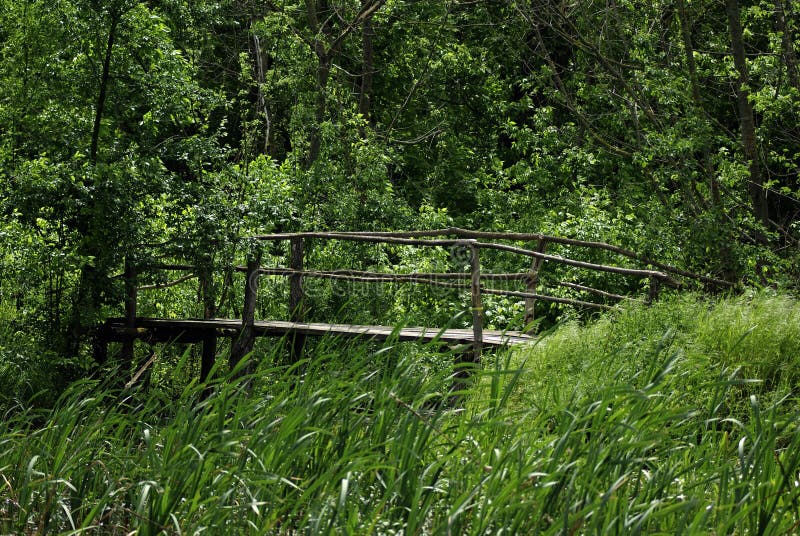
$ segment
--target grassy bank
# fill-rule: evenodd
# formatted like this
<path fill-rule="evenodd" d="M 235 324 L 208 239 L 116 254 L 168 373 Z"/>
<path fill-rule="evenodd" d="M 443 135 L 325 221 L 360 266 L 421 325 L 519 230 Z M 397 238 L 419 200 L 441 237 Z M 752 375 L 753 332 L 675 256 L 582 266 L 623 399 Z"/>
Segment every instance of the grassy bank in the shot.
<path fill-rule="evenodd" d="M 278 354 L 262 353 L 258 371 L 250 378 L 218 379 L 212 394 L 203 399 L 204 387 L 185 380 L 189 357 L 172 367 L 162 382 L 180 388 L 114 391 L 97 382 L 76 383 L 50 412 L 12 408 L 0 424 L 0 533 L 72 532 L 77 533 L 338 533 L 421 534 L 552 533 L 693 533 L 786 534 L 800 529 L 800 414 L 797 403 L 800 350 L 800 307 L 789 298 L 761 295 L 709 303 L 687 298 L 612 314 L 589 326 L 565 325 L 542 339 L 535 348 L 490 359 L 461 405 L 448 404 L 449 370 L 420 364 L 402 344 L 383 348 L 322 342 L 309 360 L 287 369 Z"/>

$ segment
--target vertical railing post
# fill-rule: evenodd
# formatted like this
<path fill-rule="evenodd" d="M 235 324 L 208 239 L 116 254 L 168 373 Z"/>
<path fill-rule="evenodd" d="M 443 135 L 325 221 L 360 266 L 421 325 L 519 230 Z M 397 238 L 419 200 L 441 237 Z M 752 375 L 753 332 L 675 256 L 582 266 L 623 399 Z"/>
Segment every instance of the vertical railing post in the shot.
<path fill-rule="evenodd" d="M 230 365 L 231 369 L 235 369 L 243 357 L 252 352 L 254 343 L 254 330 L 255 310 L 257 301 L 258 283 L 261 254 L 260 249 L 257 254 L 251 254 L 248 259 L 247 264 L 244 298 L 244 303 L 242 313 L 242 324 L 238 335 L 233 340 L 230 357 Z"/>
<path fill-rule="evenodd" d="M 471 298 L 472 321 L 473 333 L 473 362 L 479 363 L 481 358 L 483 343 L 483 309 L 480 285 L 480 266 L 479 247 L 476 240 L 471 240 L 470 244 Z"/>
<path fill-rule="evenodd" d="M 648 296 L 646 302 L 647 305 L 651 305 L 655 301 L 657 300 L 660 292 L 661 282 L 655 277 L 651 275 L 649 283 Z"/>
<path fill-rule="evenodd" d="M 215 362 L 217 350 L 217 342 L 216 331 L 210 328 L 203 333 L 200 376 L 201 383 L 206 381 Z M 213 281 L 213 273 L 210 268 L 203 267 L 200 272 L 199 279 L 203 303 L 203 318 L 207 320 L 216 316 L 216 311 Z"/>
<path fill-rule="evenodd" d="M 124 271 L 125 295 L 125 321 L 126 335 L 122 344 L 121 355 L 121 361 L 126 373 L 129 372 L 133 362 L 136 324 L 138 288 L 136 284 L 136 270 L 130 257 L 126 257 Z"/>
<path fill-rule="evenodd" d="M 210 329 L 203 334 L 201 363 L 200 380 L 203 384 L 207 379 L 216 361 L 217 347 L 217 341 L 216 330 Z"/>
<path fill-rule="evenodd" d="M 535 293 L 539 282 L 539 272 L 543 263 L 543 258 L 535 257 L 532 263 L 526 287 L 526 291 L 530 293 Z M 525 306 L 524 327 L 526 334 L 534 331 L 533 323 L 535 319 L 535 298 L 528 296 L 525 300 Z M 547 241 L 543 239 L 538 242 L 536 250 L 539 253 L 544 253 L 547 245 Z"/>
<path fill-rule="evenodd" d="M 470 281 L 471 307 L 473 336 L 472 347 L 459 352 L 455 355 L 454 364 L 456 368 L 453 377 L 453 382 L 451 389 L 450 405 L 458 404 L 461 397 L 461 391 L 466 387 L 471 367 L 480 362 L 483 344 L 483 309 L 480 285 L 480 267 L 479 248 L 475 239 L 457 243 L 459 248 L 469 249 L 470 267 L 471 276 Z"/>
<path fill-rule="evenodd" d="M 293 322 L 301 322 L 305 321 L 306 308 L 302 274 L 296 273 L 289 277 L 289 319 Z M 305 242 L 303 237 L 292 237 L 290 241 L 289 264 L 290 268 L 301 273 L 304 268 Z M 291 338 L 291 361 L 295 362 L 302 358 L 305 341 L 305 336 L 301 334 L 295 333 Z"/>

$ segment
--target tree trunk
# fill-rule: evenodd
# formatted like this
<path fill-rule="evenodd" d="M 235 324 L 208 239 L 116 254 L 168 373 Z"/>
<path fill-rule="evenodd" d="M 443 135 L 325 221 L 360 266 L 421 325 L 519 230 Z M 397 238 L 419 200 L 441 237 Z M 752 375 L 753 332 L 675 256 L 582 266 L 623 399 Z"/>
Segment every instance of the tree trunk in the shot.
<path fill-rule="evenodd" d="M 703 110 L 704 105 L 698 80 L 693 43 L 691 36 L 691 29 L 685 0 L 677 0 L 677 9 L 680 22 L 686 65 L 689 76 L 692 98 L 695 109 L 699 112 Z M 703 143 L 702 165 L 706 176 L 709 182 L 710 191 L 713 204 L 718 206 L 721 202 L 719 188 L 711 161 L 710 154 L 710 150 L 707 143 Z"/>
<path fill-rule="evenodd" d="M 375 34 L 372 18 L 368 18 L 364 23 L 362 30 L 362 69 L 359 99 L 359 112 L 365 121 L 370 122 L 371 101 L 373 88 L 374 72 L 374 53 L 373 38 Z M 369 0 L 362 0 L 362 5 L 366 5 Z"/>
<path fill-rule="evenodd" d="M 371 31 L 371 20 L 375 13 L 385 4 L 386 0 L 363 0 L 359 13 L 351 21 L 343 21 L 343 28 L 337 35 L 330 22 L 334 19 L 331 13 L 331 9 L 326 0 L 306 0 L 306 11 L 310 27 L 314 35 L 311 47 L 317 57 L 318 63 L 315 75 L 317 90 L 315 105 L 315 123 L 311 128 L 309 150 L 306 161 L 306 168 L 310 168 L 319 157 L 321 149 L 321 135 L 320 128 L 327 114 L 327 87 L 333 60 L 339 52 L 343 42 L 351 33 L 360 27 L 366 32 Z M 372 70 L 370 68 L 368 82 L 371 91 Z M 372 48 L 370 39 L 370 55 Z M 365 81 L 362 77 L 362 86 Z M 358 107 L 361 109 L 361 100 Z M 368 25 L 370 30 L 365 29 Z"/>
<path fill-rule="evenodd" d="M 102 73 L 100 83 L 90 147 L 90 159 L 92 163 L 96 163 L 99 143 L 99 137 L 102 119 L 104 111 L 110 77 L 110 67 L 117 27 L 120 16 L 118 13 L 112 11 L 110 24 L 107 41 Z"/>
<path fill-rule="evenodd" d="M 677 0 L 677 9 L 680 22 L 686 65 L 689 77 L 693 104 L 698 114 L 702 114 L 704 106 L 700 85 L 698 80 L 693 43 L 691 35 L 691 27 L 686 4 L 686 0 Z M 717 176 L 711 158 L 711 151 L 706 137 L 702 145 L 702 168 L 708 182 L 711 200 L 711 208 L 720 231 L 726 228 L 725 216 Z M 728 281 L 735 281 L 736 275 L 733 265 L 733 256 L 727 239 L 722 239 L 719 246 L 719 259 L 721 267 L 722 278 Z M 691 189 L 692 195 L 697 189 L 693 183 Z M 700 133 L 705 137 L 706 133 Z"/>
<path fill-rule="evenodd" d="M 253 37 L 254 59 L 256 67 L 258 102 L 259 109 L 264 114 L 265 130 L 264 135 L 263 154 L 269 154 L 269 146 L 271 131 L 271 117 L 264 93 L 265 75 L 266 68 L 265 64 L 265 60 L 262 54 L 260 40 L 257 34 L 253 29 L 253 21 L 251 21 L 251 32 Z"/>
<path fill-rule="evenodd" d="M 776 27 L 782 36 L 782 53 L 786 68 L 788 78 L 792 86 L 800 92 L 800 76 L 798 73 L 798 59 L 794 49 L 794 45 L 791 33 L 791 29 L 787 27 L 786 15 L 786 11 L 783 0 L 775 0 L 775 15 Z"/>
<path fill-rule="evenodd" d="M 325 119 L 327 108 L 327 101 L 326 94 L 332 59 L 327 53 L 319 58 L 316 73 L 317 92 L 315 106 L 315 123 L 312 127 L 310 135 L 310 145 L 306 163 L 306 167 L 309 168 L 314 164 L 319 157 L 321 148 L 321 125 Z"/>
<path fill-rule="evenodd" d="M 316 90 L 315 107 L 315 120 L 311 128 L 309 143 L 309 150 L 306 160 L 306 169 L 310 168 L 319 157 L 321 145 L 320 127 L 325 118 L 327 105 L 326 92 L 332 60 L 331 54 L 325 45 L 323 39 L 330 34 L 330 27 L 325 17 L 328 8 L 326 0 L 306 0 L 306 13 L 310 27 L 314 35 L 312 49 L 317 58 L 317 65 L 315 73 Z"/>
<path fill-rule="evenodd" d="M 768 207 L 766 193 L 763 183 L 763 177 L 758 156 L 754 112 L 749 100 L 749 76 L 746 61 L 745 52 L 738 0 L 726 0 L 726 10 L 729 21 L 729 27 L 734 64 L 738 75 L 736 86 L 736 92 L 742 140 L 743 151 L 749 165 L 750 175 L 748 186 L 754 217 L 764 225 L 768 225 Z"/>
<path fill-rule="evenodd" d="M 81 342 L 93 324 L 97 322 L 97 315 L 102 301 L 103 289 L 108 280 L 106 272 L 97 267 L 103 265 L 101 246 L 89 238 L 102 222 L 88 221 L 80 227 L 85 244 L 81 252 L 84 256 L 94 259 L 94 264 L 84 264 L 81 268 L 80 281 L 74 301 L 70 323 L 66 338 L 66 353 L 73 356 L 79 353 Z M 97 165 L 100 132 L 110 80 L 110 68 L 117 28 L 121 14 L 112 10 L 106 45 L 90 145 L 90 162 Z"/>

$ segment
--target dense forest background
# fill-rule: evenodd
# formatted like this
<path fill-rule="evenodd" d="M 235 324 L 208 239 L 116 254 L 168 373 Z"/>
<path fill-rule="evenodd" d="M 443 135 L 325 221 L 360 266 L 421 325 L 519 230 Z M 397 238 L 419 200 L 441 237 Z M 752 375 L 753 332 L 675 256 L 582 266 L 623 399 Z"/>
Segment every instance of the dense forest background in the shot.
<path fill-rule="evenodd" d="M 702 273 L 746 283 L 796 286 L 800 211 L 800 74 L 797 55 L 798 3 L 790 0 L 549 1 L 351 0 L 152 0 L 1 0 L 0 27 L 0 299 L 4 315 L 63 356 L 76 356 L 89 327 L 122 304 L 121 275 L 126 254 L 144 264 L 158 253 L 216 267 L 247 250 L 238 237 L 274 231 L 419 229 L 456 225 L 478 229 L 538 232 L 611 242 Z"/>

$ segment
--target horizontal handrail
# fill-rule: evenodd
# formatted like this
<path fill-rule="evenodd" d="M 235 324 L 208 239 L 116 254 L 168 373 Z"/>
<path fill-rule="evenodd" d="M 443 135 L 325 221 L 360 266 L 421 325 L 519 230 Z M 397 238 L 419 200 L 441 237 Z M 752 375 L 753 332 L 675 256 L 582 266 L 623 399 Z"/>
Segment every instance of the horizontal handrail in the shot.
<path fill-rule="evenodd" d="M 250 238 L 259 240 L 270 241 L 290 240 L 294 238 L 312 238 L 374 243 L 381 243 L 425 247 L 441 247 L 468 246 L 474 243 L 479 248 L 505 251 L 557 263 L 590 270 L 647 278 L 654 278 L 673 288 L 682 288 L 682 283 L 669 276 L 669 273 L 701 281 L 710 284 L 729 287 L 734 283 L 694 273 L 644 257 L 624 248 L 601 242 L 585 241 L 535 233 L 492 232 L 473 231 L 452 227 L 451 228 L 423 231 L 391 232 L 319 232 L 319 231 L 257 235 Z M 558 255 L 548 254 L 515 246 L 485 242 L 477 242 L 477 238 L 496 239 L 519 241 L 534 240 L 606 250 L 660 268 L 665 271 L 621 267 L 575 260 Z M 180 265 L 162 265 L 161 269 L 174 270 L 186 270 L 191 269 Z M 422 237 L 446 236 L 457 235 L 461 239 L 422 239 Z"/>
<path fill-rule="evenodd" d="M 543 294 L 528 292 L 502 290 L 498 289 L 482 288 L 480 292 L 488 294 L 537 299 L 557 303 L 561 303 L 575 306 L 579 306 L 610 310 L 614 307 L 605 304 L 590 302 L 568 298 L 559 297 Z"/>
<path fill-rule="evenodd" d="M 554 285 L 592 293 L 605 297 L 621 300 L 640 301 L 634 298 L 605 291 L 591 287 L 574 283 L 557 281 Z"/>
<path fill-rule="evenodd" d="M 565 258 L 560 256 L 548 254 L 508 245 L 491 243 L 478 243 L 479 247 L 489 249 L 505 251 L 567 265 L 597 271 L 601 271 L 623 275 L 637 276 L 647 278 L 655 278 L 674 288 L 680 288 L 682 284 L 665 273 L 659 271 L 628 268 L 597 264 Z"/>
<path fill-rule="evenodd" d="M 456 289 L 469 289 L 469 283 L 450 283 L 440 280 L 470 280 L 471 273 L 419 273 L 397 274 L 350 270 L 320 271 L 261 267 L 256 271 L 260 274 L 285 277 L 296 276 L 358 282 L 395 282 L 414 283 Z M 481 292 L 494 295 L 539 299 L 556 303 L 607 309 L 612 309 L 608 305 L 530 292 L 525 292 L 491 288 L 482 288 Z M 582 291 L 617 300 L 633 300 L 633 298 L 604 291 L 588 286 L 565 282 L 556 282 L 555 285 Z M 527 281 L 531 279 L 530 273 L 480 273 L 479 279 L 493 281 Z M 139 291 L 167 288 L 197 277 L 193 272 L 176 280 L 165 283 L 139 286 Z M 162 265 L 157 268 L 181 271 L 191 271 L 197 268 L 190 265 Z M 238 272 L 247 273 L 247 266 L 236 266 L 232 268 Z"/>
<path fill-rule="evenodd" d="M 471 273 L 425 273 L 421 272 L 399 273 L 394 273 L 348 270 L 334 270 L 330 271 L 318 270 L 298 270 L 287 268 L 267 268 L 261 267 L 258 272 L 265 275 L 285 276 L 300 275 L 307 277 L 342 279 L 351 279 L 355 281 L 360 281 L 366 278 L 383 281 L 409 281 L 429 279 L 467 279 L 471 278 Z M 513 272 L 515 273 L 484 273 L 480 274 L 481 279 L 507 281 L 527 281 L 531 277 L 529 273 Z M 246 272 L 246 266 L 237 266 L 233 269 L 240 272 Z"/>
<path fill-rule="evenodd" d="M 299 276 L 315 278 L 346 280 L 362 282 L 415 282 L 431 284 L 435 284 L 437 279 L 448 280 L 468 280 L 472 274 L 466 272 L 454 273 L 432 273 L 414 272 L 401 274 L 351 270 L 333 270 L 329 271 L 311 270 L 298 270 L 287 268 L 274 268 L 260 267 L 258 271 L 262 275 L 283 276 Z M 608 298 L 622 300 L 636 300 L 630 297 L 605 291 L 584 285 L 566 282 L 553 282 L 554 285 L 592 293 Z M 532 278 L 530 273 L 514 272 L 512 273 L 480 273 L 480 279 L 490 281 L 528 281 Z M 196 278 L 197 274 L 190 274 L 173 281 L 159 284 L 139 286 L 139 290 L 148 290 L 166 288 L 176 285 L 189 279 Z M 169 264 L 154 266 L 158 269 L 177 271 L 195 271 L 196 267 L 192 265 Z M 247 273 L 247 268 L 243 266 L 234 266 L 233 270 L 243 273 Z"/>
<path fill-rule="evenodd" d="M 483 242 L 460 240 L 442 240 L 436 239 L 424 240 L 412 238 L 404 238 L 388 236 L 379 236 L 364 234 L 328 233 L 311 232 L 305 233 L 257 236 L 252 238 L 267 240 L 281 240 L 295 238 L 320 238 L 337 239 L 361 242 L 396 244 L 416 246 L 468 246 L 472 244 L 479 248 L 500 250 L 576 267 L 625 275 L 649 278 L 655 278 L 674 288 L 680 288 L 682 284 L 665 273 L 653 270 L 646 270 L 597 264 L 574 260 L 559 256 L 542 253 L 514 246 Z"/>
<path fill-rule="evenodd" d="M 179 278 L 175 280 L 163 283 L 159 283 L 148 285 L 141 285 L 136 288 L 140 291 L 144 291 L 169 288 L 175 286 L 188 280 L 193 279 L 198 277 L 198 275 L 194 273 L 190 273 Z"/>
<path fill-rule="evenodd" d="M 295 238 L 314 238 L 393 243 L 397 243 L 393 239 L 410 239 L 427 237 L 454 236 L 470 239 L 488 239 L 518 241 L 542 241 L 550 243 L 604 250 L 650 265 L 673 274 L 719 286 L 732 287 L 734 283 L 713 277 L 695 273 L 646 257 L 626 248 L 598 241 L 589 241 L 536 233 L 501 232 L 491 231 L 476 231 L 453 227 L 440 229 L 416 231 L 405 231 L 369 232 L 365 231 L 323 232 L 318 231 L 256 235 L 251 238 L 267 241 L 277 241 Z"/>
<path fill-rule="evenodd" d="M 450 283 L 436 280 L 427 276 L 450 276 L 454 275 L 459 277 L 445 277 L 441 279 L 461 279 L 464 275 L 468 280 L 472 274 L 384 274 L 372 272 L 361 272 L 368 275 L 362 275 L 338 274 L 334 272 L 326 272 L 280 269 L 261 268 L 257 271 L 262 274 L 283 276 L 300 275 L 304 277 L 321 278 L 362 282 L 403 282 L 457 289 L 470 289 L 470 283 Z M 611 307 L 601 304 L 551 296 L 542 294 L 490 288 L 481 288 L 482 293 L 488 294 L 539 299 L 553 302 L 576 305 L 610 309 Z M 479 274 L 480 279 L 499 280 L 498 276 L 515 276 L 512 278 L 506 278 L 502 280 L 527 280 L 531 278 L 528 274 L 516 273 L 512 274 Z M 626 298 L 587 287 L 583 287 L 584 290 L 611 297 Z M 237 271 L 247 272 L 245 267 L 236 267 Z"/>

